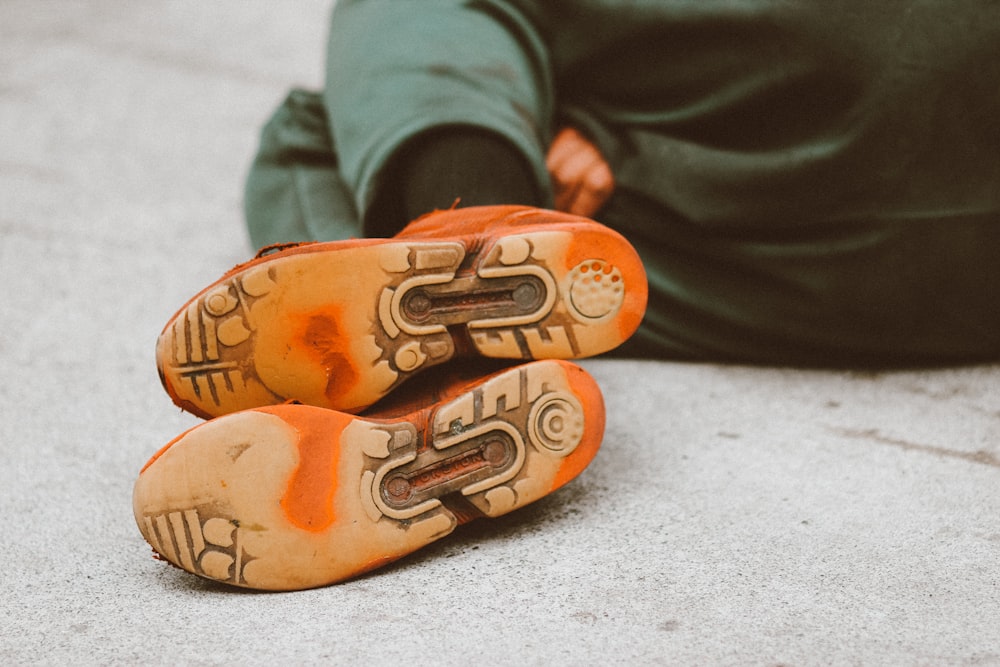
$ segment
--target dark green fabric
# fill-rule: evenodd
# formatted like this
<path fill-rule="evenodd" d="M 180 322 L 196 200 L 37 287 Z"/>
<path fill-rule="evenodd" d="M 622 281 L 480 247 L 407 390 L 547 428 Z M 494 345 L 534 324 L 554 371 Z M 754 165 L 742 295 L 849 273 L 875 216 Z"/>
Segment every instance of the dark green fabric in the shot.
<path fill-rule="evenodd" d="M 252 243 L 257 247 L 273 244 L 316 240 L 329 241 L 361 236 L 362 232 L 352 197 L 341 178 L 327 123 L 325 109 L 319 94 L 293 89 L 262 130 L 259 150 L 247 178 L 244 201 L 245 214 Z"/>
<path fill-rule="evenodd" d="M 650 276 L 651 309 L 630 350 L 656 356 L 804 364 L 953 362 L 1000 356 L 1000 3 L 984 0 L 779 2 L 718 0 L 643 2 L 592 0 L 382 2 L 339 0 L 333 16 L 325 91 L 303 105 L 286 104 L 269 126 L 248 185 L 248 220 L 256 242 L 308 237 L 326 239 L 357 233 L 381 188 L 385 167 L 399 147 L 425 131 L 456 125 L 479 127 L 503 137 L 524 154 L 546 199 L 551 196 L 544 166 L 545 149 L 559 125 L 572 123 L 596 140 L 617 178 L 616 194 L 596 218 L 624 233 L 639 248 Z"/>

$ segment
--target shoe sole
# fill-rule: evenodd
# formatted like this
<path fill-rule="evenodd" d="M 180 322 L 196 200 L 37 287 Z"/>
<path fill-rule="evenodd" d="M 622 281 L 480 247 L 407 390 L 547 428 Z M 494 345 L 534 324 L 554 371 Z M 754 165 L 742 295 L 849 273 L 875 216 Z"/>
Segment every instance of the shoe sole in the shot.
<path fill-rule="evenodd" d="M 204 418 L 291 400 L 354 413 L 365 409 L 417 372 L 462 355 L 509 359 L 571 359 L 595 355 L 615 348 L 631 336 L 642 319 L 646 303 L 646 277 L 637 254 L 622 236 L 590 221 L 515 227 L 503 235 L 487 234 L 427 240 L 402 238 L 307 245 L 253 261 L 206 289 L 177 314 L 160 335 L 156 359 L 164 386 L 177 405 Z"/>
<path fill-rule="evenodd" d="M 134 487 L 134 514 L 141 533 L 161 557 L 190 573 L 236 586 L 270 590 L 296 590 L 335 583 L 387 564 L 451 533 L 456 526 L 476 518 L 499 516 L 539 499 L 577 476 L 595 456 L 604 432 L 604 411 L 601 393 L 592 378 L 579 367 L 564 361 L 538 361 L 500 372 L 431 407 L 398 419 L 375 419 L 293 403 L 237 413 L 199 425 L 168 444 L 145 466 Z"/>

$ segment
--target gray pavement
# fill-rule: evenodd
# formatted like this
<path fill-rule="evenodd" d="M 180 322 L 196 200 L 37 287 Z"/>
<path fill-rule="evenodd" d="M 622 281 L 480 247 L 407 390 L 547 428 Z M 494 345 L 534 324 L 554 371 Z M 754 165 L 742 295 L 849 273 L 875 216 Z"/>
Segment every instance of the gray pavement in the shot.
<path fill-rule="evenodd" d="M 0 664 L 463 664 L 934 665 L 1000 664 L 1000 366 L 880 373 L 826 372 L 596 359 L 585 364 L 605 389 L 609 422 L 602 452 L 573 484 L 514 515 L 475 524 L 383 570 L 342 585 L 291 594 L 256 594 L 226 589 L 155 562 L 132 520 L 130 494 L 138 469 L 155 450 L 198 420 L 176 410 L 158 385 L 152 347 L 162 324 L 193 292 L 251 253 L 241 225 L 241 184 L 261 123 L 291 85 L 319 85 L 328 2 L 320 0 L 125 2 L 6 0 L 0 5 L 0 447 Z"/>

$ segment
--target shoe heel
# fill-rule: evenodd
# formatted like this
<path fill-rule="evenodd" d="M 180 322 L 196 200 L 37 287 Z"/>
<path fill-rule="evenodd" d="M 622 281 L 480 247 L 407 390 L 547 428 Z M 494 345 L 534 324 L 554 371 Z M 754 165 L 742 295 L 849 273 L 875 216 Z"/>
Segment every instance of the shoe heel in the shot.
<path fill-rule="evenodd" d="M 591 223 L 576 225 L 550 225 L 548 229 L 525 232 L 501 238 L 484 256 L 478 267 L 478 275 L 486 281 L 498 279 L 523 281 L 524 302 L 533 305 L 530 311 L 515 316 L 478 318 L 468 322 L 468 332 L 475 348 L 482 356 L 497 358 L 542 359 L 569 359 L 593 356 L 613 349 L 629 338 L 639 325 L 646 308 L 647 288 L 645 272 L 635 251 L 619 234 Z"/>
<path fill-rule="evenodd" d="M 589 464 L 598 449 L 604 429 L 603 399 L 595 382 L 579 367 L 562 361 L 541 361 L 506 370 L 435 409 L 423 434 L 424 444 L 418 452 L 415 435 L 402 438 L 407 444 L 381 465 L 366 472 L 362 484 L 373 520 L 380 516 L 405 521 L 443 505 L 461 519 L 470 515 L 499 516 L 540 498 L 571 480 Z M 395 434 L 388 440 L 399 441 Z"/>

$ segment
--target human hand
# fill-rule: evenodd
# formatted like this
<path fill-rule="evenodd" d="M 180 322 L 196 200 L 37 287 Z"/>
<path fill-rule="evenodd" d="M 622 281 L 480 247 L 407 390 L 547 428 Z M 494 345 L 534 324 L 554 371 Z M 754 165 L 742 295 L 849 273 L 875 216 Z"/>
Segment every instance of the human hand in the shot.
<path fill-rule="evenodd" d="M 615 184 L 611 169 L 595 145 L 573 128 L 564 128 L 558 133 L 549 149 L 546 159 L 546 165 L 553 182 L 556 210 L 591 218 L 613 194 Z"/>

